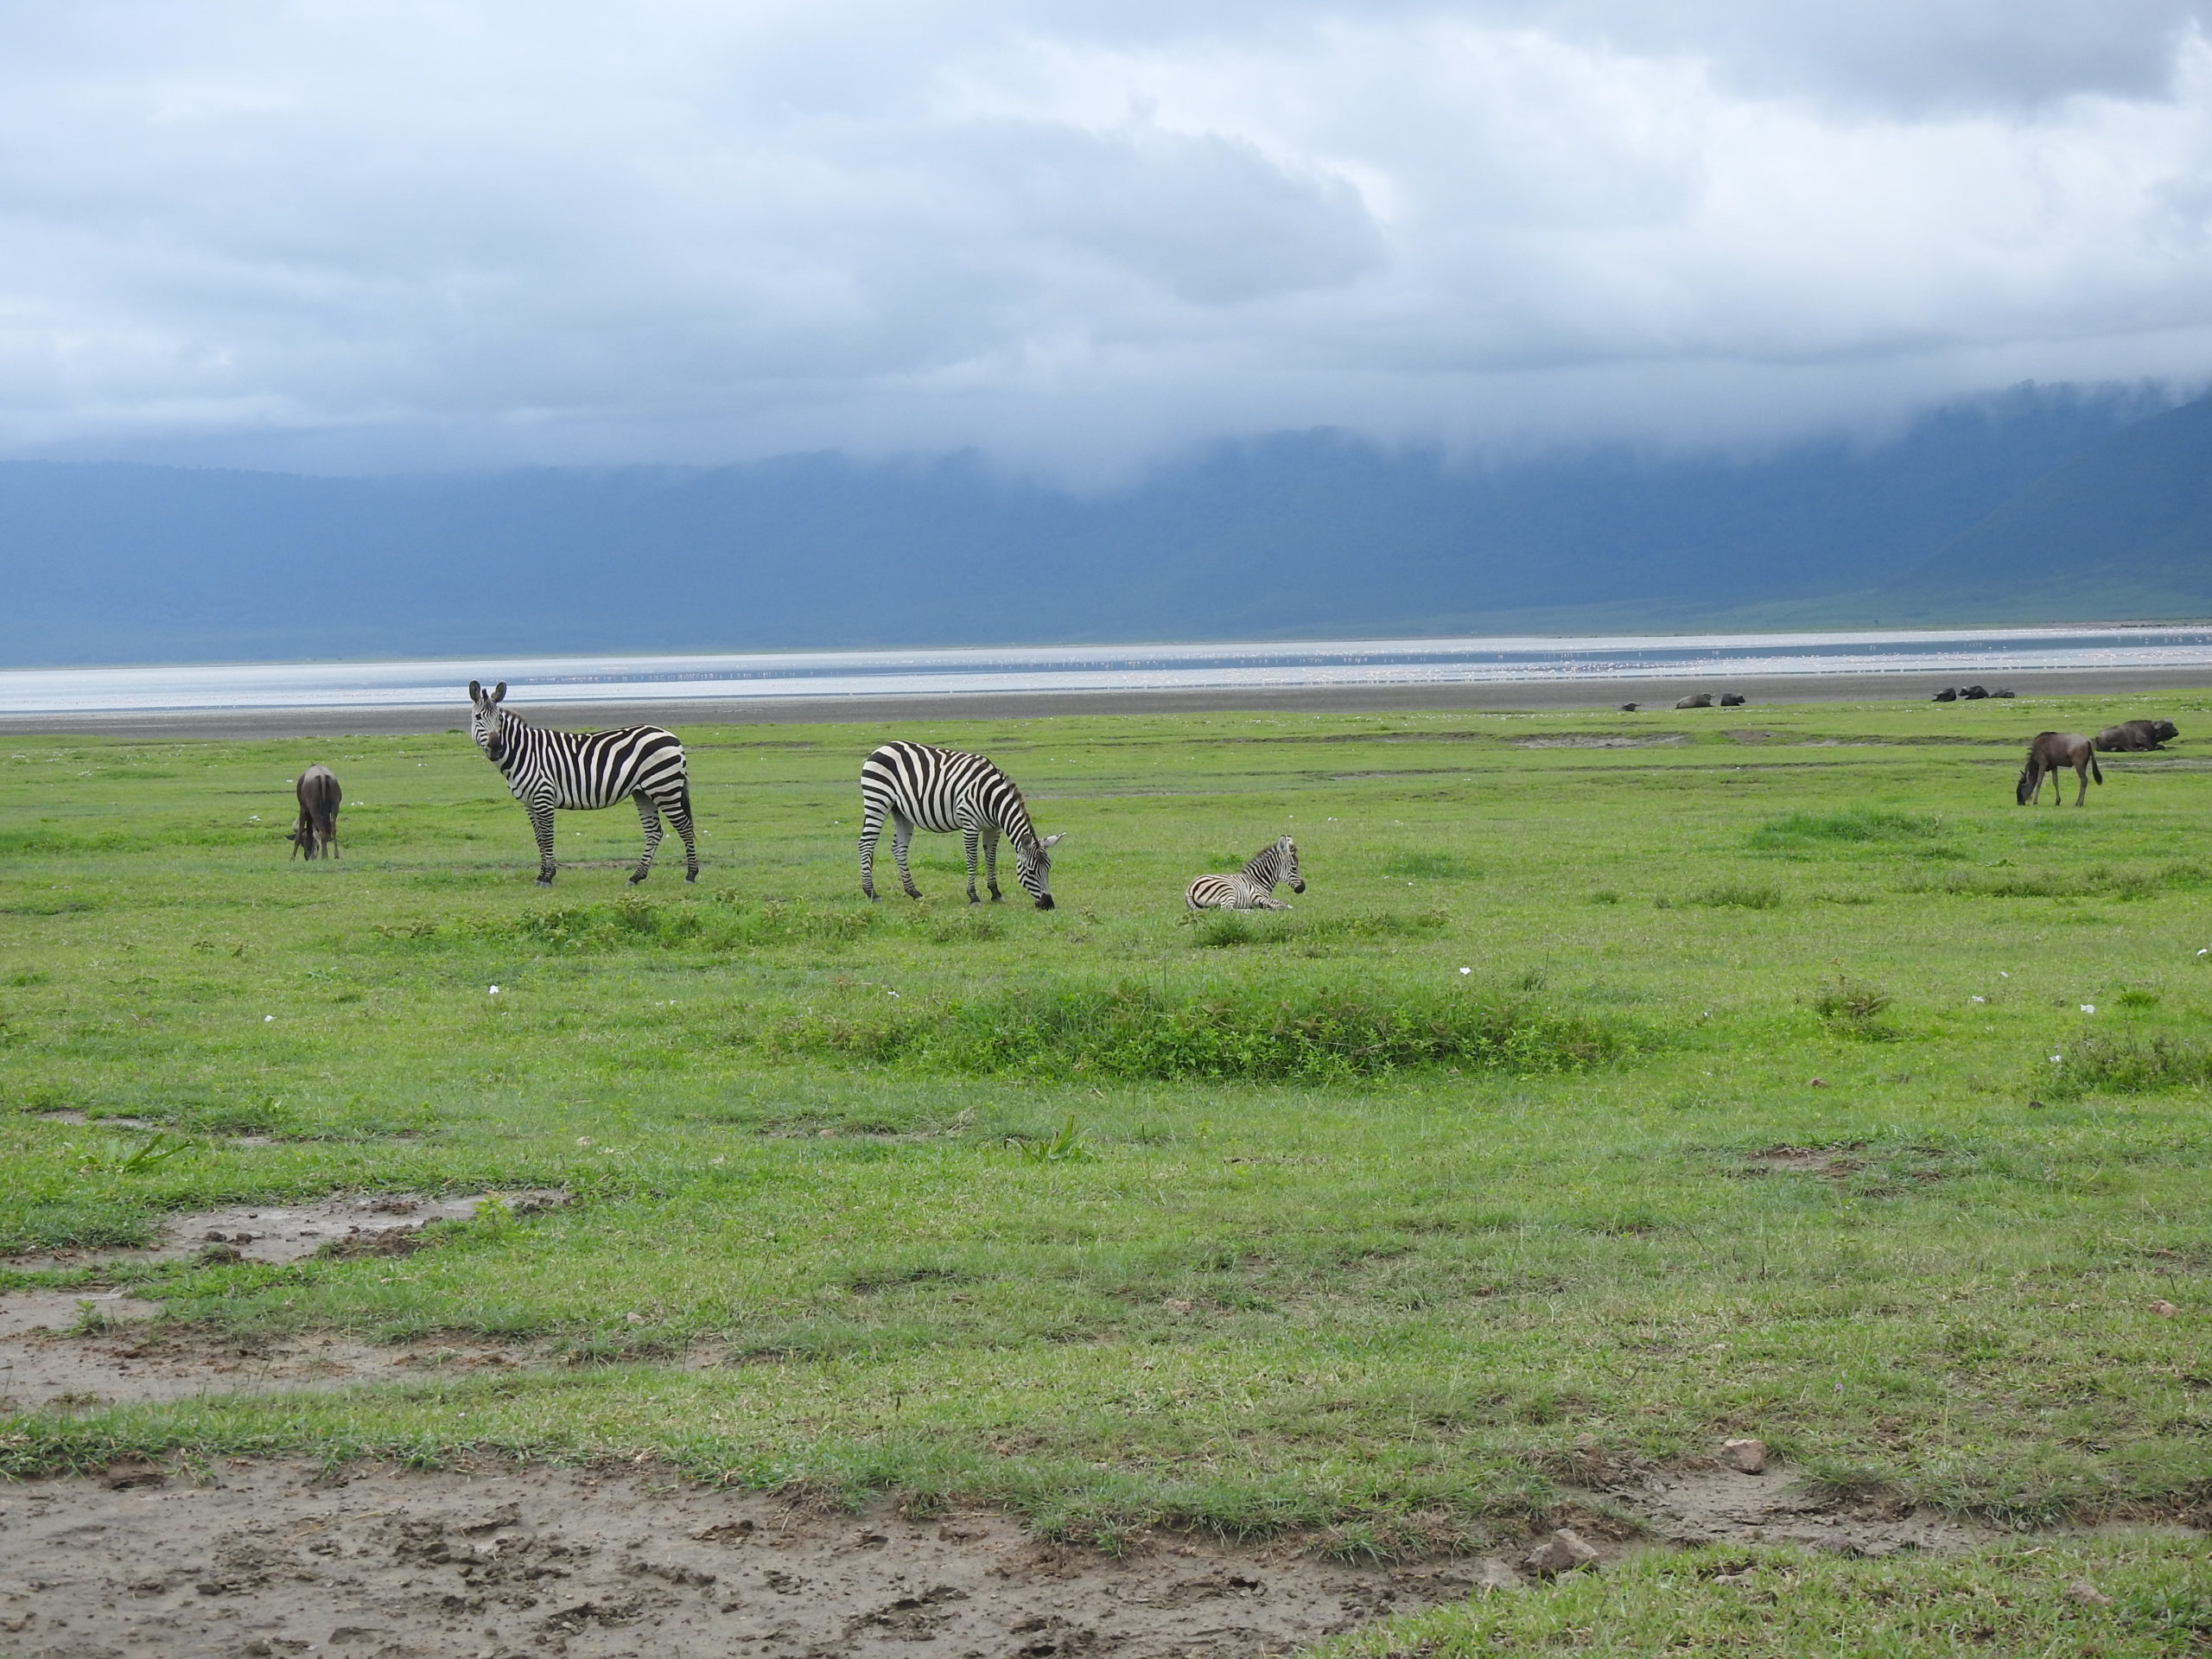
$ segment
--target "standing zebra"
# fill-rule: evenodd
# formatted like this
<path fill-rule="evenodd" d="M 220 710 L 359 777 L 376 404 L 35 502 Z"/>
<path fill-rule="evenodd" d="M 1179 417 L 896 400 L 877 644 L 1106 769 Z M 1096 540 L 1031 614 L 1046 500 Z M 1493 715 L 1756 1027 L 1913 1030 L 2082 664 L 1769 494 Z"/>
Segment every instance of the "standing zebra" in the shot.
<path fill-rule="evenodd" d="M 1002 832 L 1014 851 L 1017 879 L 1043 911 L 1054 908 L 1049 888 L 1050 850 L 1063 836 L 1038 837 L 1020 790 L 990 761 L 982 756 L 906 741 L 881 745 L 863 761 L 861 774 L 863 814 L 859 850 L 862 893 L 875 899 L 873 874 L 874 850 L 886 815 L 894 823 L 893 854 L 904 892 L 911 898 L 921 898 L 908 869 L 907 851 L 915 828 L 962 834 L 966 855 L 969 902 L 978 903 L 975 876 L 979 842 L 983 851 L 989 895 L 995 902 L 1002 897 L 995 875 L 996 843 Z"/>
<path fill-rule="evenodd" d="M 533 726 L 502 709 L 507 686 L 502 681 L 488 693 L 474 680 L 470 684 L 474 741 L 505 778 L 511 792 L 529 813 L 541 854 L 540 887 L 551 885 L 556 870 L 554 855 L 554 810 L 604 809 L 629 796 L 636 800 L 645 835 L 644 855 L 629 879 L 632 884 L 645 880 L 662 836 L 661 814 L 665 813 L 685 844 L 687 882 L 696 880 L 698 868 L 684 752 L 674 734 L 649 726 L 594 733 L 560 732 Z"/>
<path fill-rule="evenodd" d="M 1273 898 L 1274 887 L 1286 881 L 1295 893 L 1305 893 L 1294 839 L 1287 833 L 1260 852 L 1236 874 L 1204 874 L 1192 880 L 1186 892 L 1186 906 L 1193 911 L 1205 908 L 1287 910 L 1292 906 Z"/>

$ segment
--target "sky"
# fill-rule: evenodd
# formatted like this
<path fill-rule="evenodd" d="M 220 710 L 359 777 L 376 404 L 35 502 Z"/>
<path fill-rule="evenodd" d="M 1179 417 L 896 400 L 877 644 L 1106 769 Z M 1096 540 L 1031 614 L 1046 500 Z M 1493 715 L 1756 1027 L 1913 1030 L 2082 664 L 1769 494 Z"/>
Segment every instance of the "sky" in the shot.
<path fill-rule="evenodd" d="M 1739 448 L 1834 429 L 1875 432 L 1944 398 L 2032 379 L 2212 384 L 2212 0 L 1874 0 L 1793 7 L 1766 0 L 633 0 L 632 4 L 319 0 L 0 0 L 0 458 L 104 457 L 347 472 L 546 464 L 717 463 L 824 448 L 881 456 L 976 448 L 1013 468 L 1096 482 L 1208 439 L 1316 426 L 1493 454 L 1595 443 Z"/>

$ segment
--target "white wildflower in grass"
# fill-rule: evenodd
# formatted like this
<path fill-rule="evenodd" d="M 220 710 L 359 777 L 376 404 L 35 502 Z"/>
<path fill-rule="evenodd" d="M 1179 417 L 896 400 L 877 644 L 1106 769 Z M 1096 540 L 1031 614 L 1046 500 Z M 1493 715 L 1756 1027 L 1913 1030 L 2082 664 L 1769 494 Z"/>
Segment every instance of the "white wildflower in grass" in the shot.
<path fill-rule="evenodd" d="M 2050 1063 L 2056 1065 L 2063 1063 L 2063 1053 L 2055 1053 L 2050 1057 Z"/>
<path fill-rule="evenodd" d="M 1972 1002 L 1979 1004 L 1986 1002 L 1986 998 L 1981 995 L 1977 995 L 1971 997 Z"/>
<path fill-rule="evenodd" d="M 271 1015 L 264 1015 L 264 1022 L 273 1022 L 275 1016 Z"/>
<path fill-rule="evenodd" d="M 495 984 L 487 987 L 487 995 L 495 995 L 500 994 L 500 988 Z"/>
<path fill-rule="evenodd" d="M 1471 967 L 1462 966 L 1458 970 L 1461 976 L 1470 976 L 1472 972 Z"/>
<path fill-rule="evenodd" d="M 594 1143 L 589 1136 L 579 1136 L 575 1143 L 580 1147 L 589 1148 Z"/>
<path fill-rule="evenodd" d="M 2088 1002 L 2080 1005 L 2080 1011 L 2086 1014 L 2094 1014 L 2096 1011 L 2096 1006 Z"/>

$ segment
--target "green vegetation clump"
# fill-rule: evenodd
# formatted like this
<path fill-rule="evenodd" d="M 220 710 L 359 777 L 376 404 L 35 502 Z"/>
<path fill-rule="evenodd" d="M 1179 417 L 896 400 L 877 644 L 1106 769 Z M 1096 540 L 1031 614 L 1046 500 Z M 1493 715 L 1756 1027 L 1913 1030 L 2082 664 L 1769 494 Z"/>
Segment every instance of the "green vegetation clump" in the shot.
<path fill-rule="evenodd" d="M 762 1052 L 779 1058 L 813 1055 L 935 1071 L 982 1075 L 1326 1083 L 1377 1077 L 1422 1065 L 1529 1074 L 1572 1071 L 1618 1058 L 1639 1040 L 1614 1021 L 1541 1007 L 1523 998 L 1353 986 L 1270 988 L 1242 984 L 1185 992 L 1146 983 L 1110 986 L 1020 988 L 995 996 L 858 1019 L 809 1014 L 772 1024 L 754 1040 Z"/>
<path fill-rule="evenodd" d="M 2181 1036 L 2160 1034 L 2140 1038 L 2093 1033 L 2056 1046 L 2048 1079 L 2037 1079 L 2042 1091 L 2061 1099 L 2076 1099 L 2091 1093 L 2139 1094 L 2202 1086 L 2212 1083 L 2212 1046 Z"/>
<path fill-rule="evenodd" d="M 575 904 L 465 926 L 455 936 L 535 945 L 557 951 L 588 953 L 641 949 L 724 951 L 792 944 L 842 944 L 868 934 L 880 913 L 873 910 L 836 911 L 802 903 L 772 901 L 748 903 L 730 895 L 715 895 L 702 900 L 658 900 L 627 895 L 613 902 Z M 963 922 L 942 925 L 950 927 L 974 927 Z M 960 937 L 947 930 L 944 938 Z"/>
<path fill-rule="evenodd" d="M 1887 990 L 1840 976 L 1833 983 L 1821 988 L 1811 999 L 1812 1007 L 1831 1031 L 1838 1034 L 1872 1041 L 1896 1041 L 1903 1033 L 1880 1018 L 1894 1000 Z"/>
<path fill-rule="evenodd" d="M 1681 901 L 1686 905 L 1716 908 L 1731 907 L 1763 911 L 1779 909 L 1783 899 L 1779 889 L 1770 885 L 1736 881 L 1715 883 L 1695 892 Z"/>
<path fill-rule="evenodd" d="M 1748 845 L 1758 850 L 1792 850 L 1837 844 L 1859 847 L 1882 845 L 1916 847 L 1934 841 L 1944 832 L 1942 822 L 1934 817 L 1863 805 L 1832 811 L 1794 811 L 1770 818 L 1751 832 Z"/>

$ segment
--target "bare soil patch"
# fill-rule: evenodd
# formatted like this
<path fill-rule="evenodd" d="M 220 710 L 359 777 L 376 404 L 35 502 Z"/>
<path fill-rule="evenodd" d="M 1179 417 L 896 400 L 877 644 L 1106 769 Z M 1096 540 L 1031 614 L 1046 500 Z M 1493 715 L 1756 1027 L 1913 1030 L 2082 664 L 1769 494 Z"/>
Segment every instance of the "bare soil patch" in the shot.
<path fill-rule="evenodd" d="M 1681 745 L 1688 740 L 1680 734 L 1573 734 L 1522 737 L 1511 740 L 1512 747 L 1527 749 L 1612 749 Z"/>
<path fill-rule="evenodd" d="M 1842 1497 L 1811 1488 L 1783 1465 L 1770 1461 L 1764 1473 L 1748 1474 L 1726 1467 L 1649 1471 L 1617 1491 L 1616 1496 L 1643 1518 L 1658 1538 L 1681 1546 L 1718 1543 L 1790 1544 L 1874 1558 L 1904 1550 L 1947 1551 L 1966 1548 L 1999 1536 L 1996 1529 L 1878 1496 Z"/>
<path fill-rule="evenodd" d="M 1838 1180 L 1866 1166 L 1863 1160 L 1850 1158 L 1839 1149 L 1777 1145 L 1748 1155 L 1744 1173 L 1755 1175 L 1777 1172 L 1807 1173 Z"/>
<path fill-rule="evenodd" d="M 327 1248 L 376 1253 L 371 1247 L 380 1237 L 415 1233 L 432 1221 L 469 1219 L 493 1195 L 520 1214 L 565 1204 L 567 1194 L 551 1190 L 435 1198 L 404 1194 L 356 1195 L 297 1204 L 242 1206 L 171 1217 L 164 1223 L 160 1243 L 148 1249 L 65 1250 L 10 1260 L 10 1267 L 42 1269 L 183 1259 L 215 1248 L 234 1250 L 238 1260 L 276 1263 L 302 1260 Z"/>
<path fill-rule="evenodd" d="M 365 1382 L 417 1378 L 441 1371 L 514 1366 L 525 1357 L 499 1345 L 468 1338 L 434 1340 L 381 1348 L 334 1333 L 312 1333 L 276 1340 L 244 1338 L 196 1325 L 160 1320 L 160 1305 L 112 1293 L 35 1292 L 0 1296 L 0 1411 L 73 1411 L 113 1404 L 162 1402 L 213 1394 L 337 1388 Z"/>
<path fill-rule="evenodd" d="M 478 1474 L 228 1462 L 194 1480 L 156 1465 L 0 1488 L 0 1643 L 29 1654 L 156 1652 L 181 1658 L 331 1653 L 391 1659 L 458 1655 L 573 1656 L 764 1655 L 777 1659 L 928 1651 L 976 1658 L 1262 1655 L 1304 1644 L 1375 1618 L 1464 1596 L 1478 1581 L 1473 1566 L 1378 1570 L 1316 1561 L 1287 1545 L 1273 1550 L 1155 1539 L 1119 1560 L 1040 1543 L 1011 1520 L 983 1514 L 907 1520 L 887 1510 L 823 1516 L 764 1496 L 709 1491 L 652 1477 L 537 1469 Z"/>

